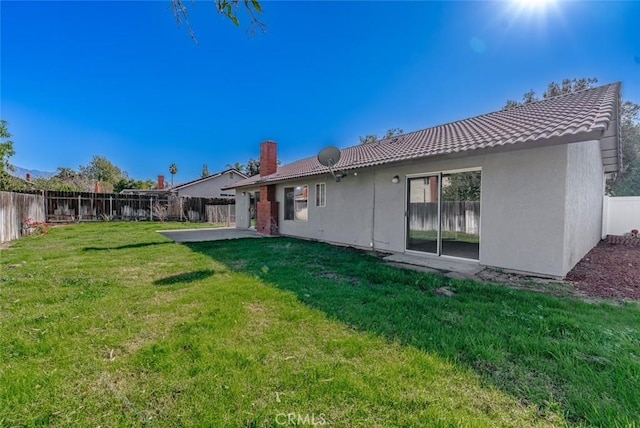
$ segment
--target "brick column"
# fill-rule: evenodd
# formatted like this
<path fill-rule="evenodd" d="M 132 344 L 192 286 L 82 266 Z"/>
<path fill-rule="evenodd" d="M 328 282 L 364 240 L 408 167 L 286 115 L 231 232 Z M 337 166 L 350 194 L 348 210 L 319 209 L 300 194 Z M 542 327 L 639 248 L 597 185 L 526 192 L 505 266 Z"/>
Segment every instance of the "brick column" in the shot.
<path fill-rule="evenodd" d="M 276 202 L 276 185 L 265 185 L 260 187 L 260 200 L 257 207 L 257 231 L 262 234 L 267 235 L 277 235 L 279 232 L 278 211 L 278 202 Z M 277 172 L 277 143 L 270 141 L 264 141 L 260 147 L 260 176 L 264 177 L 273 174 Z"/>
<path fill-rule="evenodd" d="M 279 207 L 276 198 L 276 185 L 266 185 L 260 187 L 260 200 L 257 207 L 257 231 L 262 234 L 267 235 L 277 235 L 279 231 L 278 228 L 279 223 L 278 218 Z"/>

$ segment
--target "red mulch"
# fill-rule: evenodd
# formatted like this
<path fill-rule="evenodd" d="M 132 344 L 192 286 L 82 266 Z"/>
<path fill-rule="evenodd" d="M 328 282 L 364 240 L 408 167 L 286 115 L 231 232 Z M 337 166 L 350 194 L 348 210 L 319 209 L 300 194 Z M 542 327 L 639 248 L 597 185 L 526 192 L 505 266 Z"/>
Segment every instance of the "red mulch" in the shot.
<path fill-rule="evenodd" d="M 572 281 L 577 289 L 589 295 L 598 297 L 640 300 L 640 238 L 634 238 L 618 236 L 609 236 L 602 241 L 581 260 L 566 277 L 567 281 Z"/>

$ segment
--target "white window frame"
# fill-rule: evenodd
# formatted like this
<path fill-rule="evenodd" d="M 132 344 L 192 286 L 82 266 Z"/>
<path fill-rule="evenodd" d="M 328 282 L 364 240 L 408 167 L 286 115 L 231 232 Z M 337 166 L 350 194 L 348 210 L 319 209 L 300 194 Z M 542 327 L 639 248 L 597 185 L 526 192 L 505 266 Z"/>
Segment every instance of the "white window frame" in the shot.
<path fill-rule="evenodd" d="M 326 183 L 322 182 L 323 183 L 316 183 L 315 186 L 315 207 L 326 207 Z"/>
<path fill-rule="evenodd" d="M 294 221 L 303 222 L 307 222 L 309 213 L 309 186 L 306 184 L 302 184 L 295 187 L 294 194 Z M 302 198 L 296 199 L 296 195 L 299 189 L 301 190 L 306 187 L 306 198 Z M 299 210 L 298 207 L 303 200 L 306 204 L 305 208 Z M 302 216 L 303 210 L 306 212 L 306 216 Z M 302 194 L 304 197 L 304 192 Z"/>
<path fill-rule="evenodd" d="M 294 221 L 295 219 L 295 187 L 297 186 L 288 186 L 283 188 L 283 193 L 284 197 L 283 202 L 283 220 L 288 221 Z M 292 192 L 294 195 L 291 200 L 292 215 L 291 218 L 287 218 L 287 189 L 292 189 Z"/>

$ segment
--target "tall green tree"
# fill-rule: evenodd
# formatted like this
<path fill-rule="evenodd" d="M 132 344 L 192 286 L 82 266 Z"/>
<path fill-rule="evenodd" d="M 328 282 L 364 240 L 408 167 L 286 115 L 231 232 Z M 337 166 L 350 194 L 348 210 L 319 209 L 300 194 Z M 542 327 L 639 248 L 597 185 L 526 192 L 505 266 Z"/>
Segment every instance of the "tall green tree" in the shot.
<path fill-rule="evenodd" d="M 127 178 L 127 174 L 118 167 L 116 166 L 104 156 L 94 155 L 90 163 L 85 166 L 80 166 L 80 174 L 85 177 L 94 182 L 99 182 L 104 192 L 112 192 L 116 183 L 123 179 Z"/>
<path fill-rule="evenodd" d="M 174 163 L 172 163 L 169 167 L 169 171 L 171 175 L 171 185 L 173 188 L 174 181 L 174 177 L 178 172 L 178 166 Z"/>
<path fill-rule="evenodd" d="M 13 167 L 8 160 L 15 155 L 14 144 L 10 139 L 11 135 L 8 129 L 8 122 L 5 120 L 0 120 L 0 190 L 9 190 L 10 187 L 13 180 L 9 173 L 13 171 Z"/>
<path fill-rule="evenodd" d="M 260 173 L 260 161 L 252 158 L 250 158 L 247 162 L 247 163 L 245 170 L 245 174 L 248 176 L 252 176 L 261 174 Z"/>
<path fill-rule="evenodd" d="M 623 172 L 618 176 L 616 181 L 610 187 L 610 194 L 617 196 L 640 196 L 640 105 L 626 100 L 621 107 L 621 130 L 622 152 L 624 168 Z"/>
<path fill-rule="evenodd" d="M 379 137 L 375 134 L 371 134 L 364 136 L 359 136 L 359 144 L 369 144 L 374 143 L 382 139 L 386 139 L 403 134 L 405 132 L 399 128 L 392 128 L 387 131 L 383 137 Z"/>
<path fill-rule="evenodd" d="M 620 142 L 622 149 L 622 171 L 616 178 L 615 182 L 610 184 L 608 189 L 611 194 L 619 196 L 627 196 L 640 195 L 640 105 L 631 101 L 627 100 L 621 103 L 620 116 L 621 127 L 620 132 Z M 559 82 L 551 82 L 543 94 L 543 99 L 549 98 L 591 88 L 598 82 L 598 78 L 577 78 L 571 79 L 567 78 Z M 507 109 L 538 100 L 533 90 L 524 94 L 522 102 L 508 100 L 502 109 Z"/>

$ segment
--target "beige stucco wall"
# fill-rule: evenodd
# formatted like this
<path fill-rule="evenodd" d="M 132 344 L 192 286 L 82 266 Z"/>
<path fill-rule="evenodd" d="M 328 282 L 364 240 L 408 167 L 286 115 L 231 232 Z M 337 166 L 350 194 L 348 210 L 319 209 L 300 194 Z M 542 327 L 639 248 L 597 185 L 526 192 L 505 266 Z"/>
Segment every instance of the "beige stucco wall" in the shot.
<path fill-rule="evenodd" d="M 565 216 L 563 270 L 567 272 L 573 268 L 598 242 L 601 238 L 602 218 L 602 208 L 604 189 L 604 172 L 602 164 L 600 145 L 598 140 L 567 145 L 567 159 L 565 201 Z"/>
<path fill-rule="evenodd" d="M 236 228 L 243 229 L 248 229 L 251 225 L 251 221 L 249 213 L 250 203 L 250 198 L 249 193 L 244 191 L 240 191 L 236 196 L 235 200 L 236 202 L 235 213 L 236 211 Z"/>
<path fill-rule="evenodd" d="M 184 187 L 177 190 L 179 196 L 184 196 L 210 198 L 216 198 L 227 197 L 231 198 L 235 196 L 235 190 L 232 189 L 221 191 L 221 188 L 232 184 L 244 178 L 240 175 L 232 171 L 231 171 L 222 175 L 213 177 Z"/>
<path fill-rule="evenodd" d="M 338 184 L 330 175 L 306 178 L 277 185 L 276 196 L 281 208 L 279 222 L 281 234 L 383 251 L 405 252 L 406 176 L 480 168 L 482 172 L 480 242 L 480 264 L 514 270 L 561 277 L 567 273 L 569 265 L 589 247 L 600 230 L 592 211 L 601 211 L 602 185 L 596 193 L 595 184 L 602 174 L 596 172 L 599 178 L 595 179 L 580 168 L 580 164 L 587 163 L 593 167 L 600 159 L 591 142 L 586 149 L 579 144 L 564 145 L 456 158 L 422 161 L 358 170 L 355 177 L 352 172 Z M 308 222 L 283 220 L 284 187 L 309 185 Z M 315 207 L 315 183 L 326 182 L 326 207 Z M 566 223 L 576 221 L 580 228 L 593 228 L 588 237 L 574 232 Z M 392 177 L 399 175 L 400 183 L 392 184 Z M 567 185 L 573 190 L 567 194 Z"/>
<path fill-rule="evenodd" d="M 279 232 L 284 235 L 290 235 L 361 247 L 368 247 L 371 235 L 372 197 L 372 185 L 373 171 L 369 170 L 344 179 L 341 183 L 336 183 L 331 175 L 314 177 L 277 185 L 276 198 L 280 205 Z M 308 215 L 309 221 L 284 220 L 284 188 L 298 186 L 305 185 L 309 186 L 308 197 Z M 315 207 L 316 190 L 315 183 L 326 183 L 326 207 Z"/>
<path fill-rule="evenodd" d="M 563 248 L 565 189 L 565 171 L 567 147 L 563 145 L 536 149 L 502 153 L 487 157 L 483 170 L 482 181 L 481 234 L 480 261 L 484 265 L 554 276 L 563 276 Z"/>

